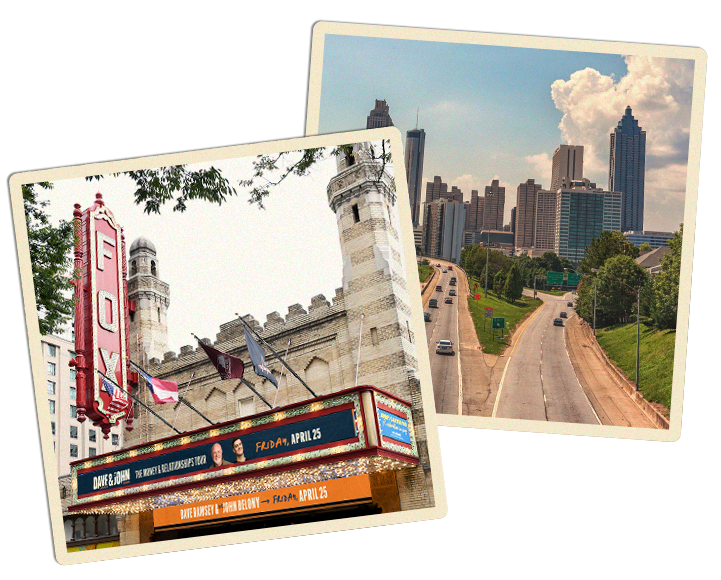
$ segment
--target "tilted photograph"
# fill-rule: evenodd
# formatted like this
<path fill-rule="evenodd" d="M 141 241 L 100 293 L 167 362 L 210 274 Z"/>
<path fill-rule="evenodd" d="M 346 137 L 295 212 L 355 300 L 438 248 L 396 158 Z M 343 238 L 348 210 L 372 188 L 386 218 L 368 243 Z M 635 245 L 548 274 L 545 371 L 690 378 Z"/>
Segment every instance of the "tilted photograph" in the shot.
<path fill-rule="evenodd" d="M 314 28 L 306 132 L 313 135 L 360 128 L 396 126 L 404 136 L 404 160 L 416 255 L 437 413 L 441 425 L 492 428 L 675 441 L 680 432 L 706 60 L 703 50 L 692 48 L 320 22 Z"/>
<path fill-rule="evenodd" d="M 412 237 L 410 211 L 397 201 L 406 197 L 399 131 L 391 128 L 14 174 L 10 180 L 12 203 L 56 559 L 65 564 L 444 517 L 446 506 Z"/>

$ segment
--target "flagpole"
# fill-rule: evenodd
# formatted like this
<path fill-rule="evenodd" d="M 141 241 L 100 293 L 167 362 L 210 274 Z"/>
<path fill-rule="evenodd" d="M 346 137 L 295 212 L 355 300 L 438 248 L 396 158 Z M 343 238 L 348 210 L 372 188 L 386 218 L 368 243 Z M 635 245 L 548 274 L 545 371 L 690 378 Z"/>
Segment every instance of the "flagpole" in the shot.
<path fill-rule="evenodd" d="M 248 381 L 241 377 L 240 381 L 246 386 L 254 393 L 268 406 L 272 409 L 273 407 L 267 401 Z"/>
<path fill-rule="evenodd" d="M 362 312 L 361 316 L 359 336 L 359 340 L 358 355 L 357 360 L 356 373 L 355 386 L 358 387 L 358 374 L 360 359 L 361 348 L 362 336 L 362 331 L 364 316 Z"/>
<path fill-rule="evenodd" d="M 193 371 L 185 389 L 185 393 L 187 393 L 187 391 L 192 380 L 194 376 L 195 372 Z M 173 422 L 173 428 L 177 420 L 179 415 L 180 407 L 179 405 L 176 414 L 176 416 Z M 183 398 L 181 397 L 179 392 L 179 402 L 183 402 Z"/>
<path fill-rule="evenodd" d="M 278 388 L 276 390 L 275 396 L 274 398 L 273 407 L 275 407 L 279 390 L 280 383 L 280 379 L 282 379 L 283 373 L 284 368 L 281 368 L 281 372 L 280 375 Z M 291 341 L 289 338 L 287 345 L 286 351 L 283 359 L 287 359 L 289 348 Z"/>
<path fill-rule="evenodd" d="M 277 357 L 281 364 L 287 368 L 295 377 L 314 397 L 319 397 L 298 375 L 286 362 L 282 360 L 276 351 L 245 321 L 236 312 L 236 315 L 245 327 L 251 331 L 258 339 L 262 341 L 265 346 Z"/>
<path fill-rule="evenodd" d="M 96 370 L 96 372 L 102 376 L 116 387 L 135 401 L 159 419 L 165 424 L 179 434 L 183 434 L 176 429 L 151 409 L 130 393 L 121 387 L 114 381 L 106 375 L 100 371 Z"/>
<path fill-rule="evenodd" d="M 254 387 L 241 376 L 240 381 L 245 385 L 256 395 L 270 408 L 273 408 L 261 394 L 256 391 Z M 198 336 L 193 333 L 191 333 L 194 338 L 198 341 L 199 345 L 203 344 L 201 340 Z M 234 376 L 229 378 L 235 378 Z M 231 357 L 232 355 L 227 354 Z M 236 356 L 232 358 L 237 358 Z M 245 364 L 240 361 L 244 365 Z"/>
<path fill-rule="evenodd" d="M 179 402 L 185 405 L 200 416 L 211 425 L 216 424 L 205 416 L 192 405 L 179 395 Z M 140 371 L 149 376 L 151 375 L 136 363 L 131 360 L 130 363 L 134 366 Z M 190 381 L 186 387 L 186 393 L 189 386 Z M 191 374 L 191 381 L 195 373 Z M 176 421 L 177 419 L 177 413 L 176 415 Z"/>

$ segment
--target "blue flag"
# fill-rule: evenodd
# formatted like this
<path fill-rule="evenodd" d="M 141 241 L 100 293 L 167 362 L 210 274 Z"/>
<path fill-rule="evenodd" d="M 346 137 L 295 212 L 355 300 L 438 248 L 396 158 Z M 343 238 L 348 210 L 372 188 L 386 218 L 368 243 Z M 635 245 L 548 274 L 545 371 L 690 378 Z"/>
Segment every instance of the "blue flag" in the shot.
<path fill-rule="evenodd" d="M 263 350 L 249 333 L 247 328 L 244 326 L 245 338 L 250 358 L 254 368 L 254 372 L 259 376 L 265 378 L 275 385 L 276 389 L 278 388 L 278 381 L 265 364 L 265 354 Z"/>

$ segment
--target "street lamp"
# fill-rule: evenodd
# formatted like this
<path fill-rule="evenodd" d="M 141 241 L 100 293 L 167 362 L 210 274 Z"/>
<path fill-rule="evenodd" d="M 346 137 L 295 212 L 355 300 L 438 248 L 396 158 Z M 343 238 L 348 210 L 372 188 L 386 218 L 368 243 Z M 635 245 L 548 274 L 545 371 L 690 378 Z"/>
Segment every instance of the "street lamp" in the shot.
<path fill-rule="evenodd" d="M 636 375 L 635 386 L 637 392 L 639 389 L 639 363 L 640 341 L 640 295 L 642 287 L 640 285 L 638 289 L 633 288 L 607 271 L 602 269 L 592 269 L 592 272 L 604 272 L 637 294 L 637 332 L 636 355 Z M 595 332 L 595 283 L 594 285 L 594 334 Z"/>

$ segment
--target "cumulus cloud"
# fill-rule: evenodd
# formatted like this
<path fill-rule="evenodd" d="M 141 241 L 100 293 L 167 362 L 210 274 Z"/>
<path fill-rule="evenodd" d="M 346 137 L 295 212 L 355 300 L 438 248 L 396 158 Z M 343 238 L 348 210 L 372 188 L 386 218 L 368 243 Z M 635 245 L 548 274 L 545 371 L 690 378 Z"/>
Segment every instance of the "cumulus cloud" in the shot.
<path fill-rule="evenodd" d="M 551 94 L 556 108 L 564 114 L 559 125 L 564 143 L 584 146 L 584 175 L 601 186 L 607 186 L 610 134 L 624 113 L 626 105 L 632 107 L 632 113 L 646 133 L 646 214 L 657 213 L 649 205 L 655 202 L 669 204 L 669 208 L 683 206 L 689 135 L 693 76 L 693 61 L 678 59 L 667 59 L 643 56 L 628 56 L 625 60 L 628 72 L 618 81 L 591 68 L 575 71 L 568 80 L 558 79 L 551 86 Z M 530 163 L 543 161 L 539 155 L 527 159 Z M 646 224 L 648 229 L 660 227 L 647 219 Z"/>
<path fill-rule="evenodd" d="M 531 170 L 531 174 L 538 177 L 536 183 L 540 183 L 545 187 L 549 187 L 550 185 L 552 173 L 552 157 L 546 152 L 540 154 L 524 157 Z"/>

